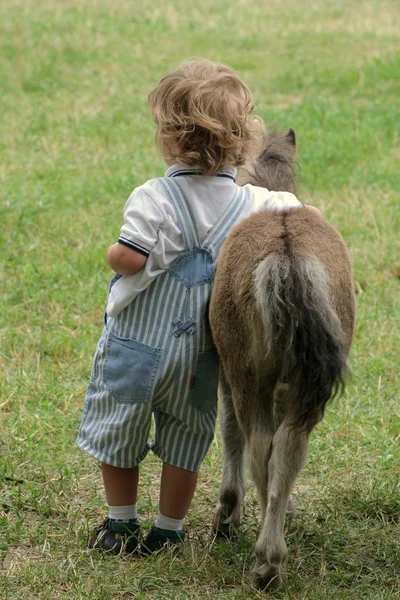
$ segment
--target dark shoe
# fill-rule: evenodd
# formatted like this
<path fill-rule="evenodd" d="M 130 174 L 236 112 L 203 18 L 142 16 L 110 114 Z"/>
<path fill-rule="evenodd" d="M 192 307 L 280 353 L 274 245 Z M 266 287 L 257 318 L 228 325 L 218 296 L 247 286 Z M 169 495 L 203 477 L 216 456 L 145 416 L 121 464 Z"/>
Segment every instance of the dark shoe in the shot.
<path fill-rule="evenodd" d="M 138 551 L 139 544 L 140 528 L 139 522 L 134 518 L 127 522 L 116 521 L 106 518 L 102 525 L 92 532 L 89 539 L 89 548 L 98 548 L 104 551 L 114 554 L 119 554 L 123 552 L 128 554 L 132 554 Z"/>
<path fill-rule="evenodd" d="M 140 552 L 145 555 L 149 555 L 162 549 L 167 548 L 165 549 L 171 548 L 175 552 L 179 551 L 185 537 L 185 532 L 182 530 L 175 531 L 171 530 L 160 529 L 153 525 L 150 531 L 141 545 Z"/>

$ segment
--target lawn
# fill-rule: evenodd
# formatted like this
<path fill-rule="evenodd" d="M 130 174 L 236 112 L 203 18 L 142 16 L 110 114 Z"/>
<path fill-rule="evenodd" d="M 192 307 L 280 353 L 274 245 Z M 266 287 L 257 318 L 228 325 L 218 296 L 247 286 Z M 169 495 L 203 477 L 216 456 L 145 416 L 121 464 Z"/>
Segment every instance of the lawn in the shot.
<path fill-rule="evenodd" d="M 358 319 L 351 359 L 352 379 L 343 398 L 334 401 L 311 438 L 309 460 L 295 487 L 296 514 L 287 524 L 288 558 L 284 589 L 273 596 L 297 600 L 393 600 L 400 597 L 399 397 L 400 231 L 399 127 L 400 117 L 400 3 L 396 0 L 318 0 L 303 3 L 292 0 L 204 0 L 202 4 L 162 0 L 9 0 L 0 5 L 1 246 L 0 349 L 0 598 L 11 599 L 175 600 L 200 598 L 243 600 L 265 597 L 251 587 L 251 572 L 259 515 L 256 497 L 250 485 L 241 532 L 235 543 L 215 542 L 209 528 L 217 499 L 222 457 L 219 433 L 203 466 L 198 491 L 187 520 L 188 539 L 183 555 L 135 559 L 103 556 L 86 548 L 88 529 L 103 519 L 105 504 L 98 464 L 74 445 L 94 349 L 101 330 L 107 286 L 111 274 L 104 257 L 106 247 L 118 238 L 123 204 L 135 186 L 165 171 L 154 145 L 154 128 L 147 106 L 147 95 L 160 77 L 186 57 L 201 55 L 233 66 L 253 90 L 258 112 L 270 126 L 296 129 L 300 172 L 299 195 L 304 202 L 316 205 L 341 232 L 352 254 L 357 291 Z M 157 510 L 159 462 L 149 455 L 143 467 L 138 506 L 144 528 L 149 526 Z"/>

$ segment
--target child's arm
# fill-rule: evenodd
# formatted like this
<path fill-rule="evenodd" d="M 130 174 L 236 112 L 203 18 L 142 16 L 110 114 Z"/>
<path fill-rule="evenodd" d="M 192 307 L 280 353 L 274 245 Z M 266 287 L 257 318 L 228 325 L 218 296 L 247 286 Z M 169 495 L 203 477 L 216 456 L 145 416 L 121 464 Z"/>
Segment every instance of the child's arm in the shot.
<path fill-rule="evenodd" d="M 109 247 L 107 251 L 107 261 L 109 265 L 116 273 L 127 276 L 133 275 L 143 268 L 147 260 L 148 257 L 118 242 Z"/>
<path fill-rule="evenodd" d="M 127 201 L 124 208 L 124 223 L 120 231 L 118 242 L 110 246 L 107 251 L 107 261 L 110 267 L 118 274 L 125 276 L 132 276 L 144 267 L 151 251 L 157 243 L 159 229 L 167 217 L 155 201 L 153 196 L 161 195 L 151 187 L 151 182 L 148 183 L 134 190 Z"/>

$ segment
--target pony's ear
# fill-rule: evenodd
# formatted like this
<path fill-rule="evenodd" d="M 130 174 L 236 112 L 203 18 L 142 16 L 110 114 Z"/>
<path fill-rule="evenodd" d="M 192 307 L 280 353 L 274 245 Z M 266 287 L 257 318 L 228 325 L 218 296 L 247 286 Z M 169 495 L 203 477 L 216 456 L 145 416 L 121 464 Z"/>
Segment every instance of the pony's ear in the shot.
<path fill-rule="evenodd" d="M 287 134 L 286 133 L 286 137 L 290 143 L 294 146 L 296 146 L 296 135 L 294 129 L 290 128 Z"/>

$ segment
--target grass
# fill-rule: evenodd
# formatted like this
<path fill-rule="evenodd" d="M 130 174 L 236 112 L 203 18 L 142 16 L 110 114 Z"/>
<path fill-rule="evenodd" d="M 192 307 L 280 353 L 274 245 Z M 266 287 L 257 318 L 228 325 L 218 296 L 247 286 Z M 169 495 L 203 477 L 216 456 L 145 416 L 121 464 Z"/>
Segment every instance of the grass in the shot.
<path fill-rule="evenodd" d="M 205 0 L 200 6 L 181 2 L 110 0 L 38 0 L 34 3 L 12 0 L 0 6 L 1 130 L 1 313 L 0 568 L 0 597 L 10 599 L 180 599 L 204 597 L 240 600 L 265 597 L 251 587 L 251 571 L 259 514 L 254 492 L 249 489 L 240 537 L 235 544 L 217 543 L 210 534 L 210 522 L 217 499 L 221 462 L 221 443 L 219 434 L 202 469 L 200 485 L 187 521 L 189 539 L 182 558 L 166 556 L 139 561 L 99 556 L 85 547 L 88 528 L 103 517 L 104 503 L 99 466 L 74 446 L 92 355 L 100 330 L 109 274 L 103 251 L 118 235 L 124 201 L 135 186 L 165 170 L 153 144 L 154 131 L 146 103 L 147 94 L 158 79 L 182 59 L 194 55 L 218 59 L 235 67 L 254 91 L 259 112 L 271 126 L 295 128 L 299 140 L 300 198 L 319 207 L 342 233 L 352 254 L 358 293 L 358 323 L 351 363 L 353 378 L 343 398 L 333 403 L 311 439 L 309 463 L 295 486 L 297 512 L 286 528 L 289 551 L 285 588 L 274 596 L 298 600 L 390 600 L 398 598 L 400 564 L 399 439 L 398 337 L 400 309 L 399 210 L 399 43 L 400 9 L 397 0 L 317 0 L 311 3 L 284 1 Z M 158 462 L 150 456 L 143 466 L 139 507 L 144 525 L 149 525 L 157 509 Z"/>

